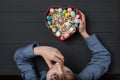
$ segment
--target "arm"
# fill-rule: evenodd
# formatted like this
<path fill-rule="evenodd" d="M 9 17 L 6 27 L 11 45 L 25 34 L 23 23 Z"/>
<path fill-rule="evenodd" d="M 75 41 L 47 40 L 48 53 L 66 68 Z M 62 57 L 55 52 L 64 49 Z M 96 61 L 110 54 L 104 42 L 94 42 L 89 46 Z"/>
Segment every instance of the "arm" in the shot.
<path fill-rule="evenodd" d="M 97 80 L 99 78 L 107 71 L 111 61 L 111 57 L 109 52 L 108 51 L 100 42 L 95 35 L 90 36 L 87 32 L 86 29 L 86 23 L 84 14 L 81 12 L 82 18 L 82 20 L 80 20 L 79 31 L 79 32 L 81 35 L 85 40 L 89 49 L 92 51 L 92 56 L 91 60 L 88 64 L 82 71 L 82 72 L 78 74 L 78 77 L 82 80 Z"/>
<path fill-rule="evenodd" d="M 92 52 L 92 56 L 91 60 L 88 64 L 83 70 L 82 72 L 77 75 L 79 76 L 81 80 L 97 80 L 98 79 L 107 71 L 110 64 L 111 58 L 110 54 L 106 49 L 99 41 L 95 35 L 92 35 L 92 36 L 85 38 L 85 40 L 89 48 Z"/>
<path fill-rule="evenodd" d="M 31 60 L 33 57 L 38 56 L 42 56 L 45 60 L 49 67 L 50 69 L 52 66 L 52 61 L 58 62 L 59 63 L 64 62 L 64 58 L 63 56 L 58 49 L 52 47 L 46 46 L 37 46 L 37 44 L 34 44 L 30 45 L 26 46 L 28 47 L 21 48 L 16 51 L 14 55 L 14 59 L 17 64 L 17 65 L 21 72 L 22 77 L 26 80 L 38 80 L 38 78 L 35 71 L 34 66 L 34 65 Z"/>
<path fill-rule="evenodd" d="M 33 47 L 37 44 L 31 44 L 33 45 L 29 45 L 23 48 L 18 49 L 15 53 L 14 55 L 14 59 L 16 63 L 18 68 L 19 68 L 21 72 L 21 76 L 22 76 L 24 80 L 38 80 L 38 78 L 35 71 L 34 66 L 34 65 L 31 60 L 35 55 L 33 51 Z"/>

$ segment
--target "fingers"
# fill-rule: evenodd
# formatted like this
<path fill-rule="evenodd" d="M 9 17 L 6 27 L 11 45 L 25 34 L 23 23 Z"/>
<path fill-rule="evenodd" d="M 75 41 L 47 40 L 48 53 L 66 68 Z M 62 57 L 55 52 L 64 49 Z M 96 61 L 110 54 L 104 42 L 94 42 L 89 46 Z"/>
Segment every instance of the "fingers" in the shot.
<path fill-rule="evenodd" d="M 60 54 L 61 55 L 56 55 L 57 58 L 63 62 L 64 62 L 64 57 Z"/>
<path fill-rule="evenodd" d="M 80 20 L 80 24 L 82 22 L 81 18 Z"/>
<path fill-rule="evenodd" d="M 82 21 L 85 21 L 85 17 L 84 13 L 79 10 L 80 13 L 82 17 Z M 81 19 L 80 18 L 80 20 L 81 20 Z"/>
<path fill-rule="evenodd" d="M 62 63 L 60 64 L 64 63 L 63 60 L 62 60 L 58 57 L 56 57 L 52 60 L 58 63 Z"/>
<path fill-rule="evenodd" d="M 57 63 L 63 64 L 64 63 L 62 59 L 56 56 L 54 56 L 50 58 L 44 58 L 44 59 L 50 69 L 51 68 L 55 65 L 51 62 L 53 61 Z"/>
<path fill-rule="evenodd" d="M 64 57 L 61 52 L 57 49 L 56 48 L 55 55 L 55 56 L 59 58 L 63 63 L 64 61 Z"/>
<path fill-rule="evenodd" d="M 55 65 L 51 63 L 53 62 L 52 61 L 56 62 L 57 63 L 62 63 L 63 65 L 64 61 L 64 57 L 61 53 L 57 48 L 50 47 L 48 46 L 44 46 L 43 50 L 44 54 L 42 56 L 46 62 L 49 68 L 53 67 Z"/>

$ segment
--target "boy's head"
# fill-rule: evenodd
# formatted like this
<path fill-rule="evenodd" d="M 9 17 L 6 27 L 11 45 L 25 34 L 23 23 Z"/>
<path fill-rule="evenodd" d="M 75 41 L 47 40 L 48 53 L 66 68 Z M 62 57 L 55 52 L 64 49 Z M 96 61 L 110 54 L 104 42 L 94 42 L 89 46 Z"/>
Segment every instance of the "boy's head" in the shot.
<path fill-rule="evenodd" d="M 48 74 L 47 72 L 46 80 L 77 80 L 77 79 L 73 72 L 67 67 L 62 64 L 56 63 L 53 67 L 49 69 Z"/>

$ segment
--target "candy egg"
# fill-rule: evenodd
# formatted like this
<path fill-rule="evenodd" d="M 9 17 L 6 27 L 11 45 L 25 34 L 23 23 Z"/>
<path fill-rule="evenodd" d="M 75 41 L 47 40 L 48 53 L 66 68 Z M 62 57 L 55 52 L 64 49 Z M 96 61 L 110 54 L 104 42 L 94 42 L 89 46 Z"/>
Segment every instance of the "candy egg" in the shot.
<path fill-rule="evenodd" d="M 70 16 L 70 13 L 66 12 L 68 13 L 65 13 L 65 16 L 68 17 Z"/>
<path fill-rule="evenodd" d="M 60 8 L 59 7 L 58 12 L 62 12 L 62 8 Z"/>
<path fill-rule="evenodd" d="M 70 33 L 74 31 L 74 28 L 72 26 L 69 30 Z"/>
<path fill-rule="evenodd" d="M 53 27 L 53 25 L 50 25 L 49 28 L 52 29 Z"/>
<path fill-rule="evenodd" d="M 58 20 L 60 24 L 63 24 L 64 22 L 64 20 L 62 19 L 60 19 Z"/>
<path fill-rule="evenodd" d="M 48 20 L 52 19 L 50 18 L 52 17 L 48 15 L 46 18 Z"/>
<path fill-rule="evenodd" d="M 60 40 L 65 40 L 64 36 L 62 36 L 61 35 Z"/>
<path fill-rule="evenodd" d="M 55 12 L 58 12 L 58 10 L 59 9 L 55 8 Z"/>
<path fill-rule="evenodd" d="M 51 22 L 49 21 L 47 21 L 48 25 L 51 25 Z"/>
<path fill-rule="evenodd" d="M 71 11 L 70 15 L 73 17 L 75 17 L 76 14 L 75 11 Z"/>
<path fill-rule="evenodd" d="M 78 27 L 78 23 L 76 23 L 74 24 L 77 29 Z"/>
<path fill-rule="evenodd" d="M 78 19 L 80 18 L 80 15 L 77 14 L 75 18 Z"/>
<path fill-rule="evenodd" d="M 60 37 L 61 34 L 60 31 L 57 31 L 55 35 L 58 37 Z"/>
<path fill-rule="evenodd" d="M 68 8 L 67 11 L 70 12 L 72 11 L 72 8 Z"/>
<path fill-rule="evenodd" d="M 52 7 L 50 10 L 50 13 L 54 13 L 54 9 Z"/>
<path fill-rule="evenodd" d="M 63 16 L 66 12 L 66 11 L 65 8 L 62 12 Z"/>
<path fill-rule="evenodd" d="M 70 38 L 70 33 L 66 33 L 65 32 L 64 37 L 66 40 L 69 36 Z"/>
<path fill-rule="evenodd" d="M 69 22 L 65 22 L 64 24 L 66 27 L 70 27 L 71 24 Z"/>
<path fill-rule="evenodd" d="M 54 26 L 52 29 L 52 32 L 56 32 L 57 30 Z"/>
<path fill-rule="evenodd" d="M 80 20 L 79 19 L 75 19 L 74 22 L 75 23 L 80 23 Z"/>

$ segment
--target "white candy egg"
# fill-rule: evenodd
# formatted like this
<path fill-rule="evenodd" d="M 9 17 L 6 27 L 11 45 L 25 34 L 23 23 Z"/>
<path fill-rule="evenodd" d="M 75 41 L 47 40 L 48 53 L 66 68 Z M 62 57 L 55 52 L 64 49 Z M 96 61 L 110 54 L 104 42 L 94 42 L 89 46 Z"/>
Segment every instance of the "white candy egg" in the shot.
<path fill-rule="evenodd" d="M 65 22 L 64 24 L 66 27 L 70 27 L 71 24 L 69 22 Z"/>
<path fill-rule="evenodd" d="M 56 28 L 52 28 L 52 32 L 56 32 L 58 30 Z"/>
<path fill-rule="evenodd" d="M 70 33 L 74 31 L 74 28 L 72 26 L 69 30 Z"/>
<path fill-rule="evenodd" d="M 74 22 L 75 23 L 80 23 L 80 20 L 79 19 L 75 19 Z"/>
<path fill-rule="evenodd" d="M 58 30 L 55 35 L 58 37 L 60 37 L 61 34 Z"/>

